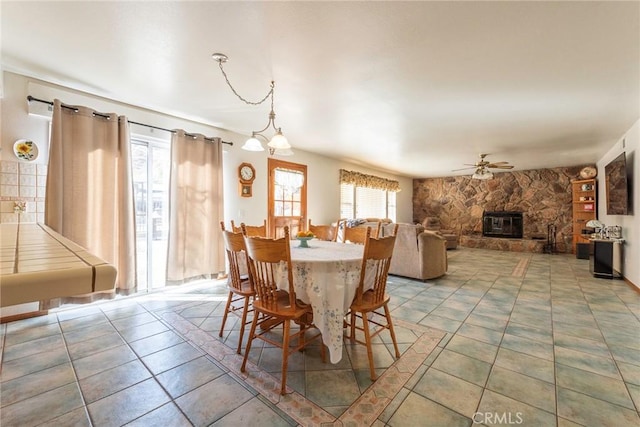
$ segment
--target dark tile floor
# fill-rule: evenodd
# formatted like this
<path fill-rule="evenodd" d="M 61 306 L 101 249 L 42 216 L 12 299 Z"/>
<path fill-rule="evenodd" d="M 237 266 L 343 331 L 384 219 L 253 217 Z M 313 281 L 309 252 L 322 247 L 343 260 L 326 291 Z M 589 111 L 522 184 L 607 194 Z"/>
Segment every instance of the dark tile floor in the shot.
<path fill-rule="evenodd" d="M 237 371 L 239 360 L 233 353 L 237 340 L 237 321 L 233 317 L 223 338 L 217 338 L 226 291 L 220 282 L 208 282 L 158 293 L 56 311 L 46 316 L 0 325 L 2 364 L 0 391 L 0 424 L 4 426 L 95 426 L 318 425 L 324 423 L 340 425 L 438 426 L 503 425 L 546 426 L 640 426 L 640 295 L 623 282 L 591 278 L 587 262 L 567 255 L 525 254 L 461 248 L 449 252 L 450 266 L 447 276 L 426 283 L 390 276 L 389 289 L 403 357 L 394 364 L 386 335 L 376 341 L 376 366 L 382 377 L 373 384 L 369 381 L 365 348 L 346 344 L 340 364 L 322 364 L 317 347 L 291 357 L 289 372 L 290 396 L 274 397 L 259 386 L 279 376 L 280 350 L 257 344 L 249 358 L 255 365 L 248 378 Z M 368 411 L 377 419 L 357 418 Z"/>

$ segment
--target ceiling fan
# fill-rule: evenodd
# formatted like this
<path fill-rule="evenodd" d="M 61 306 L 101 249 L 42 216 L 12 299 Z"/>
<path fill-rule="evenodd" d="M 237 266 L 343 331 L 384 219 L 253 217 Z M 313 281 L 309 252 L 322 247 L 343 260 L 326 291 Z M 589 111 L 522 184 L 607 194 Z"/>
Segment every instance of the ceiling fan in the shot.
<path fill-rule="evenodd" d="M 489 154 L 480 154 L 480 159 L 474 164 L 464 164 L 469 167 L 452 170 L 457 171 L 471 169 L 475 169 L 475 172 L 472 176 L 472 178 L 477 179 L 489 179 L 493 178 L 493 173 L 488 169 L 511 169 L 515 166 L 509 165 L 507 161 L 491 162 L 484 159 Z"/>

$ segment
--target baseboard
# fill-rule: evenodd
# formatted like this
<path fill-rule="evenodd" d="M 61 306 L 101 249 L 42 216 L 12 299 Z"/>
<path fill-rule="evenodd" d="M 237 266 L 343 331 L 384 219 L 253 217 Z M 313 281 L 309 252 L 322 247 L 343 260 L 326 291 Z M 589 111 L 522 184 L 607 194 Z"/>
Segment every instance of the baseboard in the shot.
<path fill-rule="evenodd" d="M 43 316 L 48 314 L 48 310 L 39 310 L 35 311 L 5 316 L 0 318 L 0 324 L 7 323 L 15 321 L 34 317 Z"/>
<path fill-rule="evenodd" d="M 621 278 L 626 282 L 628 286 L 629 286 L 635 291 L 639 293 L 640 293 L 640 287 L 639 287 L 629 280 L 629 279 L 625 277 Z"/>

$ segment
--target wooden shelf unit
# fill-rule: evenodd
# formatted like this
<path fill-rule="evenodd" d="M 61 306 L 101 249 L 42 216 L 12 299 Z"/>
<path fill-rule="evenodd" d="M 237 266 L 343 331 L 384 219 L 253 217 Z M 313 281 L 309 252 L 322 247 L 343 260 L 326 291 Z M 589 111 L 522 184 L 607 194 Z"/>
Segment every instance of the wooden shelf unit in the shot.
<path fill-rule="evenodd" d="M 572 221 L 573 227 L 572 231 L 573 243 L 573 253 L 577 253 L 577 244 L 580 243 L 590 244 L 589 237 L 582 234 L 582 230 L 586 229 L 586 223 L 590 220 L 597 219 L 597 187 L 595 178 L 594 179 L 578 180 L 572 181 L 572 207 L 573 217 Z"/>

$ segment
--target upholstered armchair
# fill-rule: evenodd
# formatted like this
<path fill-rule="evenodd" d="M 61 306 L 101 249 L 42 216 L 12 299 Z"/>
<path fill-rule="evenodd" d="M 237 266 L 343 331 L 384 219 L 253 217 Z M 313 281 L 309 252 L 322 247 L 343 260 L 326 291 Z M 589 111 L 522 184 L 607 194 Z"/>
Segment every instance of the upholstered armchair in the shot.
<path fill-rule="evenodd" d="M 403 276 L 423 280 L 435 278 L 446 274 L 448 266 L 447 257 L 446 239 L 434 232 L 425 230 L 422 225 L 399 224 L 392 260 L 388 274 Z M 384 236 L 389 232 L 391 225 L 384 225 L 380 234 Z"/>
<path fill-rule="evenodd" d="M 439 218 L 433 217 L 426 217 L 422 222 L 422 226 L 427 230 L 432 231 L 444 237 L 446 241 L 446 245 L 447 249 L 456 249 L 458 244 L 458 235 L 452 230 L 441 229 L 440 222 Z"/>

